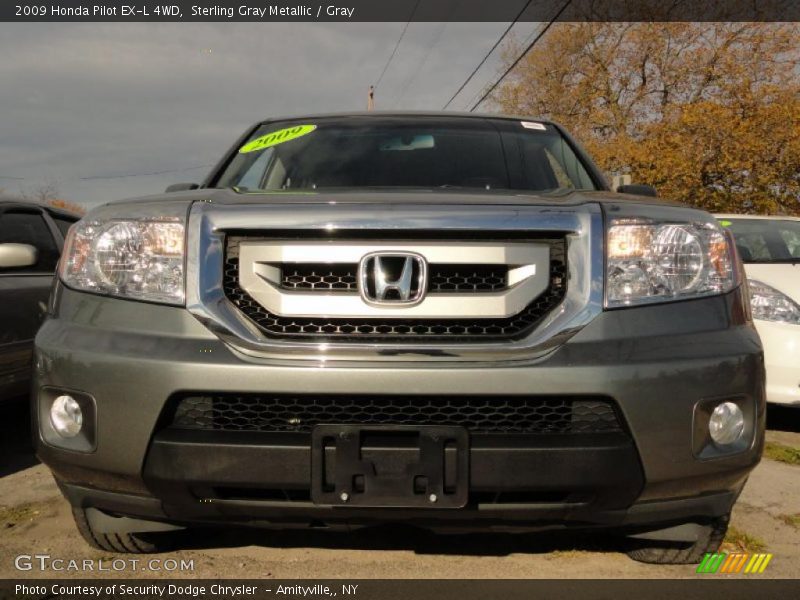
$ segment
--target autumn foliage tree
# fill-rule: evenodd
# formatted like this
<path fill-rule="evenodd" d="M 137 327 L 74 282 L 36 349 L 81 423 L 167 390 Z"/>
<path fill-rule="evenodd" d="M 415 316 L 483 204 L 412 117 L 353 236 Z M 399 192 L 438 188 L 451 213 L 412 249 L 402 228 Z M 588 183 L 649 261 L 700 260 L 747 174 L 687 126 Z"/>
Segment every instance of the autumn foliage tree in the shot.
<path fill-rule="evenodd" d="M 86 209 L 79 204 L 58 198 L 55 198 L 48 201 L 47 204 L 52 207 L 70 212 L 76 215 L 82 216 L 86 213 Z"/>
<path fill-rule="evenodd" d="M 754 213 L 800 214 L 800 26 L 796 23 L 557 23 L 525 57 L 491 98 L 503 112 L 550 117 L 572 130 L 608 174 L 630 173 L 634 182 L 654 185 L 662 196 L 715 211 Z M 520 54 L 519 43 L 512 42 L 505 50 L 508 61 Z"/>
<path fill-rule="evenodd" d="M 67 211 L 79 216 L 86 214 L 86 209 L 79 204 L 62 199 L 59 193 L 58 187 L 55 183 L 48 182 L 37 187 L 31 191 L 27 190 L 21 194 L 22 198 L 30 202 L 55 208 Z"/>

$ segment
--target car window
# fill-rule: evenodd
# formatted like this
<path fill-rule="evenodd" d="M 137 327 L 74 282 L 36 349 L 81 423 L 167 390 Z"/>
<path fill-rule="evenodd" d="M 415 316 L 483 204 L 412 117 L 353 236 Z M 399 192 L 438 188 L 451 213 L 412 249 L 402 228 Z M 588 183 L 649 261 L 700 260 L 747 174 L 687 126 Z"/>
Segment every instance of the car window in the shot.
<path fill-rule="evenodd" d="M 273 160 L 274 151 L 271 147 L 262 152 L 258 157 L 244 172 L 239 180 L 238 187 L 245 189 L 260 189 L 264 187 L 262 183 L 262 177 L 266 170 L 268 163 Z"/>
<path fill-rule="evenodd" d="M 523 164 L 524 173 L 528 189 L 540 191 L 558 189 L 593 189 L 593 185 L 588 174 L 566 142 L 561 136 L 547 135 L 538 135 L 527 132 L 523 134 L 515 134 L 519 141 Z"/>
<path fill-rule="evenodd" d="M 546 151 L 547 159 L 555 177 L 559 187 L 566 188 L 570 188 L 574 186 L 571 180 L 564 169 L 564 168 L 553 155 L 550 151 Z"/>
<path fill-rule="evenodd" d="M 800 258 L 800 231 L 793 231 L 786 229 L 784 229 L 780 232 L 791 256 L 795 258 Z"/>
<path fill-rule="evenodd" d="M 28 244 L 38 248 L 38 259 L 36 264 L 30 267 L 0 269 L 1 273 L 18 272 L 29 272 L 54 273 L 59 256 L 59 251 L 49 228 L 41 213 L 28 210 L 11 210 L 0 213 L 0 243 L 15 243 Z"/>
<path fill-rule="evenodd" d="M 771 256 L 764 237 L 762 234 L 748 233 L 735 236 L 736 244 L 744 258 L 749 258 L 750 261 L 755 260 L 759 261 L 770 260 Z M 747 252 L 742 252 L 743 248 Z M 749 262 L 747 259 L 745 262 Z"/>
<path fill-rule="evenodd" d="M 354 118 L 329 118 L 313 123 L 284 122 L 265 124 L 254 132 L 247 143 L 240 147 L 216 183 L 217 187 L 234 187 L 242 191 L 277 190 L 321 190 L 333 188 L 468 188 L 484 190 L 513 189 L 544 191 L 560 188 L 591 189 L 595 187 L 583 164 L 556 128 L 539 124 L 534 130 L 517 123 L 513 132 L 508 132 L 509 148 L 505 146 L 501 132 L 510 126 L 504 122 L 501 128 L 485 120 L 456 118 Z M 514 152 L 513 144 L 518 144 L 524 172 L 521 177 L 514 175 L 507 151 Z"/>
<path fill-rule="evenodd" d="M 800 221 L 776 218 L 772 219 L 762 219 L 732 218 L 720 220 L 722 224 L 730 229 L 733 234 L 740 255 L 744 263 L 768 263 L 791 262 L 800 257 Z"/>
<path fill-rule="evenodd" d="M 71 219 L 59 216 L 51 215 L 52 218 L 59 230 L 65 238 L 71 225 L 75 223 L 79 219 Z"/>

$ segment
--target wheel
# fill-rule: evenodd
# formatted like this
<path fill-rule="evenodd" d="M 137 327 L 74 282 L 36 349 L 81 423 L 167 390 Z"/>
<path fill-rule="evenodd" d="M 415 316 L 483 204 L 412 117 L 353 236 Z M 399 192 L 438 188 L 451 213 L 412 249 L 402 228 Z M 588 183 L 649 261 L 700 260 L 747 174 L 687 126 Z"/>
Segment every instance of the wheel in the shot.
<path fill-rule="evenodd" d="M 729 515 L 715 519 L 704 527 L 696 542 L 692 543 L 663 542 L 643 540 L 629 540 L 631 545 L 627 552 L 629 557 L 639 562 L 655 564 L 695 564 L 700 563 L 706 553 L 713 553 L 718 551 L 728 529 Z"/>
<path fill-rule="evenodd" d="M 93 547 L 101 550 L 122 553 L 146 554 L 164 552 L 173 548 L 175 544 L 175 531 L 140 532 L 129 531 L 130 527 L 120 526 L 119 531 L 114 531 L 113 527 L 104 526 L 101 531 L 97 526 L 95 519 L 91 518 L 87 511 L 92 509 L 77 508 L 73 507 L 72 512 L 78 531 L 87 543 Z M 102 517 L 107 521 L 114 518 L 103 515 Z M 131 521 L 123 518 L 118 520 L 126 523 Z"/>

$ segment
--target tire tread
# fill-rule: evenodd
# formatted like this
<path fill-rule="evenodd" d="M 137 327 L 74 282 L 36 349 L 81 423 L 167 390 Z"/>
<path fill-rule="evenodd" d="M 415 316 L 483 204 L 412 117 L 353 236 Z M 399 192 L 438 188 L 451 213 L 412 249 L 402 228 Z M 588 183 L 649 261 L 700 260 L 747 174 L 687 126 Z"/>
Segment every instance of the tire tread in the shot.
<path fill-rule="evenodd" d="M 638 540 L 632 541 L 632 546 L 627 552 L 629 557 L 639 562 L 654 564 L 699 564 L 707 552 L 716 552 L 722 543 L 728 528 L 729 514 L 714 520 L 706 526 L 703 532 L 697 541 L 691 544 L 678 545 L 674 544 L 660 544 Z"/>
<path fill-rule="evenodd" d="M 86 514 L 85 509 L 73 507 L 72 512 L 78 531 L 87 543 L 93 547 L 101 550 L 119 553 L 146 554 L 155 553 L 169 549 L 169 545 L 166 543 L 168 535 L 160 534 L 133 533 L 99 533 L 93 530 Z"/>

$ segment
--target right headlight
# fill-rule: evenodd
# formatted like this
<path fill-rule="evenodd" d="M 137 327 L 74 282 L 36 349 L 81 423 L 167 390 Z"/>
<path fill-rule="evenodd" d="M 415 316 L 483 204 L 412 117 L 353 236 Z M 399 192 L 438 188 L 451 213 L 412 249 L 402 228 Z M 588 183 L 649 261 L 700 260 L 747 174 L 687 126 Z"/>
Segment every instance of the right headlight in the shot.
<path fill-rule="evenodd" d="M 609 308 L 693 298 L 725 293 L 736 286 L 736 271 L 730 239 L 715 222 L 653 222 L 637 219 L 614 219 L 609 224 L 607 236 L 606 304 Z"/>
<path fill-rule="evenodd" d="M 768 285 L 756 280 L 748 280 L 753 318 L 762 320 L 795 324 L 800 324 L 800 305 L 784 294 Z"/>
<path fill-rule="evenodd" d="M 106 218 L 102 217 L 104 210 L 96 217 L 92 213 L 71 227 L 65 242 L 63 255 L 59 264 L 59 275 L 64 284 L 77 290 L 138 300 L 179 305 L 185 301 L 184 265 L 185 253 L 185 217 L 174 215 L 142 216 L 129 218 L 125 216 Z"/>

